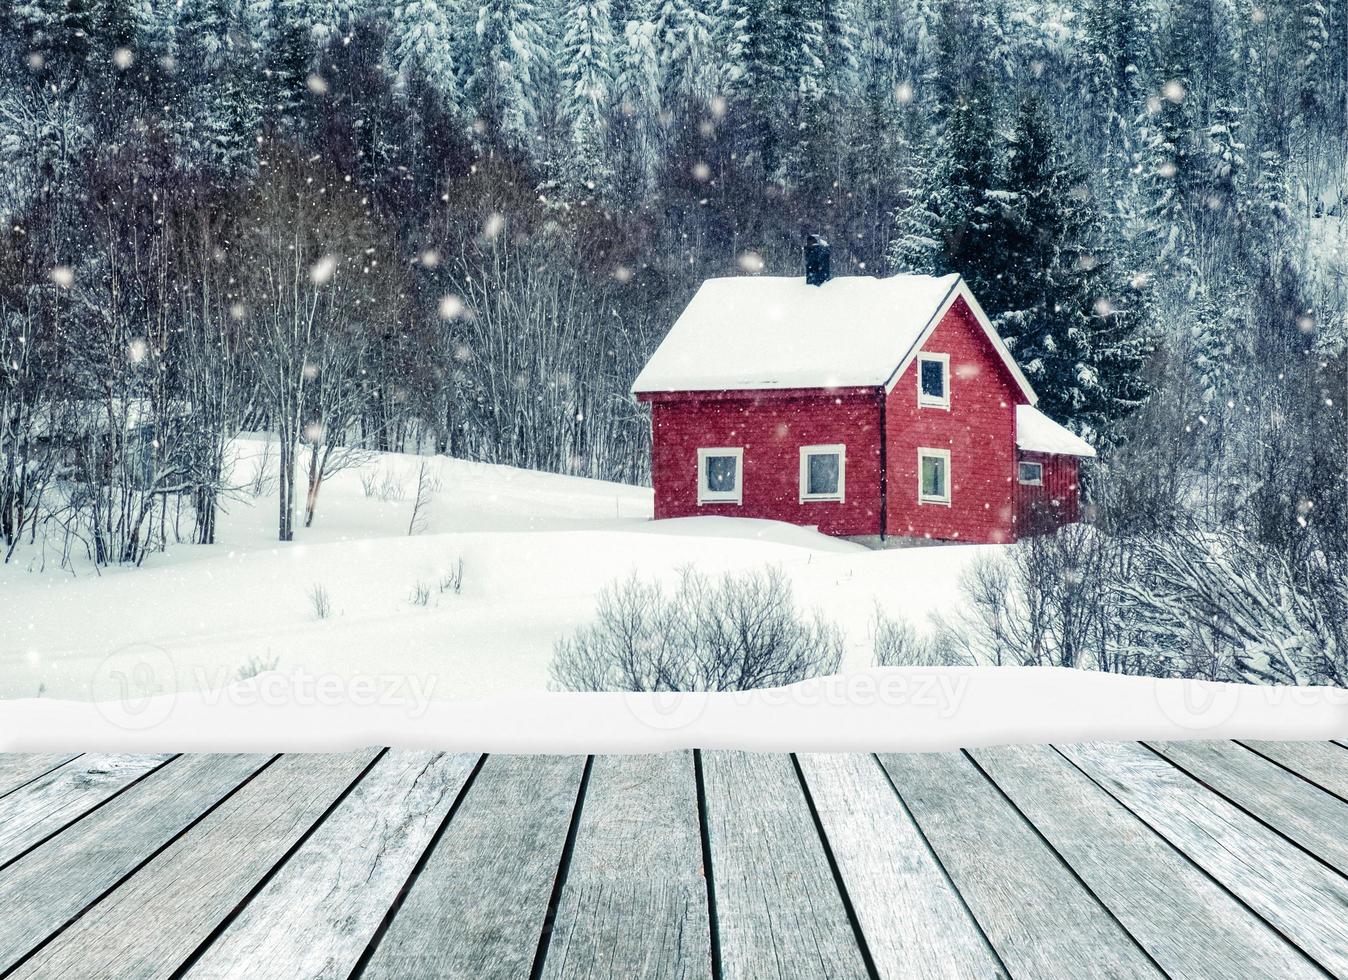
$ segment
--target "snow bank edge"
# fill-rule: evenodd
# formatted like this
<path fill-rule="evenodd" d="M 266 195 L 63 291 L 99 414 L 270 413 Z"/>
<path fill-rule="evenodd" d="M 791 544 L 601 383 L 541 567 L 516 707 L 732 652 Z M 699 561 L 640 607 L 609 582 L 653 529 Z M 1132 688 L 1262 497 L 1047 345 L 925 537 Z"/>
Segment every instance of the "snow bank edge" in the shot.
<path fill-rule="evenodd" d="M 655 694 L 531 692 L 466 702 L 420 700 L 412 693 L 399 698 L 356 697 L 353 691 L 307 692 L 288 675 L 268 673 L 219 691 L 99 703 L 34 699 L 0 702 L 0 752 L 104 751 L 147 752 L 336 752 L 369 745 L 471 752 L 618 753 L 670 751 L 690 748 L 809 752 L 852 751 L 938 751 L 994 745 L 1092 741 L 1212 739 L 1321 740 L 1348 738 L 1348 689 L 1263 686 L 1121 676 L 1061 668 L 981 667 L 977 668 L 882 668 L 830 676 L 786 687 L 735 693 Z"/>

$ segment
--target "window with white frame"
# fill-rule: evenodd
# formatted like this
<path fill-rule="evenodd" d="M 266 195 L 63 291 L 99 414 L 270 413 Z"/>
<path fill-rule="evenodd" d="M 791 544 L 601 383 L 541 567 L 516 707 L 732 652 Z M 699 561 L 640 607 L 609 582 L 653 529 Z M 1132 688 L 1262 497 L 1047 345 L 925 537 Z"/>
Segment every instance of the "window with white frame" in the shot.
<path fill-rule="evenodd" d="M 923 353 L 918 355 L 917 363 L 918 399 L 919 406 L 950 409 L 949 354 Z"/>
<path fill-rule="evenodd" d="M 742 477 L 743 447 L 698 448 L 698 503 L 742 503 Z"/>
<path fill-rule="evenodd" d="M 802 446 L 800 450 L 800 501 L 843 501 L 845 488 L 845 447 L 841 444 L 827 445 Z"/>
<path fill-rule="evenodd" d="M 918 448 L 918 503 L 951 504 L 950 466 L 951 455 L 948 450 L 925 448 Z"/>
<path fill-rule="evenodd" d="M 1027 485 L 1042 485 L 1043 467 L 1041 462 L 1018 462 L 1018 477 L 1019 483 Z"/>

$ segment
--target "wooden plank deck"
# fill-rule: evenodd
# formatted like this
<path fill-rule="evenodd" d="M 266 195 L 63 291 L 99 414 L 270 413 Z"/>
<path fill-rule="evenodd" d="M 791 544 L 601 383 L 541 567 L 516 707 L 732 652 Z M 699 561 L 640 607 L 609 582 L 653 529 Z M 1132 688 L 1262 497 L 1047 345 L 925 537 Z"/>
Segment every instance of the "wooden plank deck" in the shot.
<path fill-rule="evenodd" d="M 650 978 L 1171 977 L 1348 976 L 1348 748 L 1336 743 L 1223 742 L 1008 747 L 925 755 L 767 755 L 713 751 L 647 756 L 490 756 L 371 750 L 326 756 L 0 756 L 0 977 Z"/>

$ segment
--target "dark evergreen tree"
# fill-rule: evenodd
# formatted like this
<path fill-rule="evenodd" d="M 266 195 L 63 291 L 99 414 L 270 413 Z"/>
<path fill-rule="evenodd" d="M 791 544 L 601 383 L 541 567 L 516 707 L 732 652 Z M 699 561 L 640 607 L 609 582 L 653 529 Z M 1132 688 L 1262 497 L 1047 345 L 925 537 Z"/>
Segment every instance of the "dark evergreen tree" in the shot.
<path fill-rule="evenodd" d="M 908 105 L 903 112 L 903 164 L 897 177 L 897 195 L 900 203 L 894 218 L 894 237 L 887 252 L 888 265 L 895 274 L 942 274 L 949 271 L 942 237 L 938 238 L 940 222 L 935 209 L 941 207 L 943 187 L 940 169 L 934 165 L 932 147 L 924 114 L 918 106 Z"/>
<path fill-rule="evenodd" d="M 77 85 L 85 70 L 86 60 L 91 52 L 95 12 L 91 0 L 16 0 L 8 12 L 25 48 L 24 55 L 33 77 L 44 87 L 71 88 Z"/>
<path fill-rule="evenodd" d="M 1114 277 L 1111 258 L 1086 175 L 1062 147 L 1042 102 L 1033 96 L 1022 102 L 1006 164 L 1006 189 L 997 199 L 1003 211 L 999 244 L 1002 270 L 995 324 L 1040 397 L 1040 406 L 1049 416 L 1104 436 L 1146 396 L 1138 374 L 1146 349 L 1135 333 L 1136 321 L 1128 296 Z"/>

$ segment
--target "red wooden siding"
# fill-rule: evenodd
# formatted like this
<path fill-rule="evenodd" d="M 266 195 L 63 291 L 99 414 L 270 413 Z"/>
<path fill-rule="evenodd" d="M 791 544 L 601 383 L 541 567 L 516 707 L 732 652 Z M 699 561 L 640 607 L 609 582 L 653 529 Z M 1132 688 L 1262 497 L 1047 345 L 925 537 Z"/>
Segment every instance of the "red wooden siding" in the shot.
<path fill-rule="evenodd" d="M 1021 451 L 1017 454 L 1021 461 L 1042 463 L 1042 485 L 1023 484 L 1017 483 L 1017 506 L 1018 522 L 1022 536 L 1049 532 L 1065 524 L 1079 520 L 1078 492 L 1079 460 L 1071 456 Z"/>
<path fill-rule="evenodd" d="M 846 391 L 750 391 L 661 395 L 652 399 L 653 449 L 652 464 L 656 519 L 701 515 L 715 515 L 774 519 L 817 528 L 832 535 L 873 535 L 879 532 L 879 446 L 880 398 L 875 391 L 854 389 Z M 846 446 L 844 501 L 799 501 L 799 450 L 804 445 L 839 444 Z M 698 503 L 698 447 L 743 447 L 742 503 Z"/>
<path fill-rule="evenodd" d="M 896 536 L 979 542 L 1007 542 L 1016 538 L 1015 449 L 1015 405 L 1026 401 L 962 298 L 954 304 L 920 350 L 950 355 L 950 408 L 918 407 L 917 359 L 904 372 L 887 398 L 887 533 Z M 950 454 L 951 505 L 918 502 L 918 447 L 949 450 Z"/>

